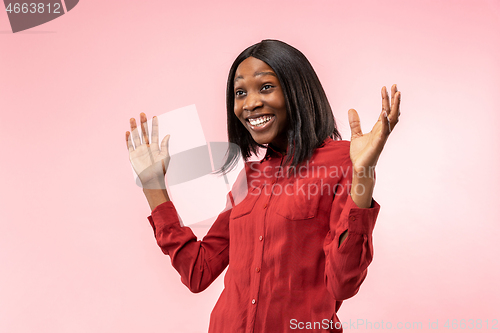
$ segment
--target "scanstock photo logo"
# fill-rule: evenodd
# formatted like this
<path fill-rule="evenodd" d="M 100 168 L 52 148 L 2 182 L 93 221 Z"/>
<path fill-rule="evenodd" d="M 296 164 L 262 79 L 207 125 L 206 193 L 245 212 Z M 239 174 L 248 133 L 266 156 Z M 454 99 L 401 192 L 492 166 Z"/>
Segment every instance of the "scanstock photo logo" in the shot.
<path fill-rule="evenodd" d="M 11 27 L 13 33 L 23 31 L 38 26 L 55 19 L 65 14 L 74 8 L 78 4 L 79 0 L 63 0 L 59 1 L 53 0 L 35 0 L 24 2 L 22 0 L 14 1 L 4 0 L 5 7 Z"/>

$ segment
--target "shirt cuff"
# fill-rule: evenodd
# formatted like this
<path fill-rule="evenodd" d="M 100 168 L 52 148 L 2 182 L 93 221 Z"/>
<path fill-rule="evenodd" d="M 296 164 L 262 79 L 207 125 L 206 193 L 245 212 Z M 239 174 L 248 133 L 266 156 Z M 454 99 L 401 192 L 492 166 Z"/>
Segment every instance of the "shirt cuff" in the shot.
<path fill-rule="evenodd" d="M 343 210 L 343 216 L 347 219 L 348 223 L 348 228 L 349 232 L 368 235 L 372 233 L 374 228 L 376 219 L 380 210 L 380 206 L 373 198 L 371 208 L 359 208 L 349 195 Z"/>
<path fill-rule="evenodd" d="M 173 201 L 168 201 L 159 205 L 153 209 L 150 216 L 147 217 L 153 229 L 156 238 L 156 230 L 161 227 L 164 227 L 169 225 L 180 224 L 179 221 L 177 212 L 172 202 Z"/>

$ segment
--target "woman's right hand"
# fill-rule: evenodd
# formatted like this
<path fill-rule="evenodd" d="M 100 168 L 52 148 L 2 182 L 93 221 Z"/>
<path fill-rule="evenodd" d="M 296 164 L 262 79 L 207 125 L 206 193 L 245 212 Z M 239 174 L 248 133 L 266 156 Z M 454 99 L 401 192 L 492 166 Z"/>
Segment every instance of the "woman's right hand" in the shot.
<path fill-rule="evenodd" d="M 170 135 L 165 136 L 161 143 L 161 149 L 160 149 L 158 137 L 158 120 L 156 116 L 152 118 L 152 126 L 151 140 L 150 142 L 147 124 L 147 118 L 145 114 L 141 112 L 140 117 L 142 135 L 139 135 L 135 118 L 130 119 L 131 133 L 126 131 L 126 138 L 130 161 L 141 182 L 143 188 L 148 189 L 165 189 L 165 175 L 170 159 L 168 152 L 168 143 Z"/>

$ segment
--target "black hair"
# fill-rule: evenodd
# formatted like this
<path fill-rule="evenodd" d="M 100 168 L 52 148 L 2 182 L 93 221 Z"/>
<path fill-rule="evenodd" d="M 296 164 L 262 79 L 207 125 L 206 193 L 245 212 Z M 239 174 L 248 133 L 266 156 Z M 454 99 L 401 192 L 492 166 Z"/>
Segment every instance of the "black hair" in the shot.
<path fill-rule="evenodd" d="M 234 79 L 237 68 L 241 62 L 250 57 L 256 58 L 264 62 L 271 67 L 276 74 L 281 86 L 285 99 L 288 125 L 286 129 L 286 136 L 288 140 L 288 151 L 284 164 L 293 168 L 309 159 L 312 155 L 314 150 L 321 145 L 324 140 L 329 137 L 336 140 L 340 140 L 341 136 L 337 128 L 331 108 L 323 88 L 312 66 L 305 56 L 297 49 L 279 40 L 264 40 L 247 48 L 236 58 L 231 67 L 228 76 L 226 98 L 228 138 L 230 143 L 226 155 L 226 160 L 218 172 L 225 173 L 234 168 L 240 155 L 246 160 L 253 154 L 257 154 L 259 147 L 265 147 L 254 141 L 251 135 L 234 113 Z"/>

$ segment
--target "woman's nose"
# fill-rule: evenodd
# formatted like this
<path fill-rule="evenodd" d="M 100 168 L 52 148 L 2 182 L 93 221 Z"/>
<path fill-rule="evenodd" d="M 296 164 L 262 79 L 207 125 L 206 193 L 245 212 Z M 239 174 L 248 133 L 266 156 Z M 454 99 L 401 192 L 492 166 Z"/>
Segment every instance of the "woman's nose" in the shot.
<path fill-rule="evenodd" d="M 244 104 L 243 109 L 248 111 L 252 111 L 259 107 L 263 105 L 263 103 L 261 99 L 260 94 L 256 93 L 247 93 Z"/>

